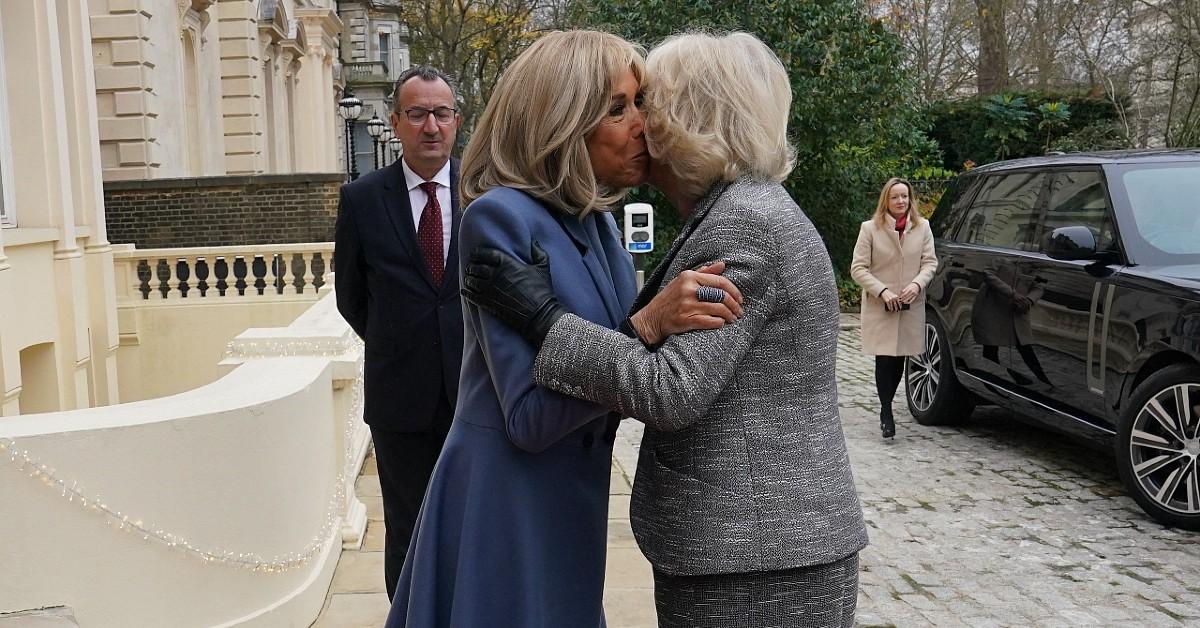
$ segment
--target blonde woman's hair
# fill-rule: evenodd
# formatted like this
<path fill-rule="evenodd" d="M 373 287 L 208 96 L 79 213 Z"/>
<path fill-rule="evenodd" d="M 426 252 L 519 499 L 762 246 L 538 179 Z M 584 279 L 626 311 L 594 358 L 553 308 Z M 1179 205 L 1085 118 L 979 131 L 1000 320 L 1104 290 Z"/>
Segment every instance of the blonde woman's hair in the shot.
<path fill-rule="evenodd" d="M 909 204 L 907 214 L 907 219 L 914 227 L 925 219 L 916 210 L 914 188 L 906 179 L 894 177 L 888 180 L 883 187 L 872 219 L 878 227 L 887 227 L 886 218 L 889 214 L 888 209 L 888 199 L 891 189 L 898 184 L 902 184 L 906 186 L 909 192 Z"/>
<path fill-rule="evenodd" d="M 566 213 L 583 216 L 594 209 L 611 209 L 624 195 L 625 189 L 612 188 L 597 180 L 592 168 L 586 142 L 610 109 L 611 94 L 625 71 L 631 70 L 640 85 L 645 73 L 641 52 L 627 41 L 607 33 L 581 30 L 549 33 L 536 41 L 511 64 L 499 81 L 466 147 L 460 170 L 460 192 L 465 205 L 495 186 L 517 188 Z"/>
<path fill-rule="evenodd" d="M 783 181 L 795 165 L 795 152 L 787 138 L 787 126 L 792 98 L 790 83 L 784 66 L 770 48 L 751 34 L 737 32 L 721 35 L 690 33 L 670 37 L 650 52 L 647 58 L 646 115 L 646 136 L 650 154 L 669 169 L 685 194 L 698 198 L 715 183 L 747 175 L 759 180 Z"/>

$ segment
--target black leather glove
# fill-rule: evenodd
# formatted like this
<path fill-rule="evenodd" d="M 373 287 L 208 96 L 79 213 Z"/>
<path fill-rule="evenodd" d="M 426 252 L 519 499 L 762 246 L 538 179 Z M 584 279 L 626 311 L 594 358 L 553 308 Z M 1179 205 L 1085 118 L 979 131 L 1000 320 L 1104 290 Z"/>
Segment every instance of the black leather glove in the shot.
<path fill-rule="evenodd" d="M 539 349 L 553 324 L 567 311 L 558 301 L 552 286 L 548 256 L 535 239 L 532 244 L 532 264 L 528 265 L 494 248 L 483 246 L 476 247 L 472 252 L 462 280 L 461 294 L 466 301 L 494 315 Z"/>

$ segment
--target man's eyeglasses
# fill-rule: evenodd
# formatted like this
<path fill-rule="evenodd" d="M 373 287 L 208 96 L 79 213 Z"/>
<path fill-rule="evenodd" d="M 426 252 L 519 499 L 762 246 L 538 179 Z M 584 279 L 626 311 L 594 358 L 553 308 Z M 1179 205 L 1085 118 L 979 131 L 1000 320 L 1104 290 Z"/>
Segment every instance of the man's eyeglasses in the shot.
<path fill-rule="evenodd" d="M 439 107 L 432 109 L 433 110 L 420 107 L 415 107 L 404 110 L 403 112 L 408 121 L 414 125 L 423 125 L 428 115 L 432 114 L 436 122 L 441 125 L 450 124 L 454 119 L 458 111 L 454 108 L 444 107 Z"/>

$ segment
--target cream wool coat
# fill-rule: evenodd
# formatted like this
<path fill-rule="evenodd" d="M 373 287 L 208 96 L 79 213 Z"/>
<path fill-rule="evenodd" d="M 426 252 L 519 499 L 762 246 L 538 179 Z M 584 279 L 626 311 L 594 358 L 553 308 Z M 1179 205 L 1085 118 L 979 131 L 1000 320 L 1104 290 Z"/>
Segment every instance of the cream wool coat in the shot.
<path fill-rule="evenodd" d="M 861 334 L 864 353 L 873 355 L 904 356 L 920 355 L 924 348 L 925 290 L 937 267 L 933 237 L 927 220 L 909 221 L 902 242 L 895 228 L 895 219 L 888 215 L 884 217 L 888 227 L 880 228 L 872 219 L 862 223 L 851 263 L 851 276 L 863 289 L 861 316 L 862 326 Z M 908 311 L 888 312 L 880 295 L 885 288 L 898 295 L 911 282 L 916 282 L 922 289 Z"/>

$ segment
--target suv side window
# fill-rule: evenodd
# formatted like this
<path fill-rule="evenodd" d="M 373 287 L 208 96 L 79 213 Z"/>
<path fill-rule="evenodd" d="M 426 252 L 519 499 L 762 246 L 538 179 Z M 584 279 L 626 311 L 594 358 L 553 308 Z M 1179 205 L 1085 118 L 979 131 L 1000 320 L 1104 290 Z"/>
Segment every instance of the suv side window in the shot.
<path fill-rule="evenodd" d="M 1041 249 L 1037 237 L 1039 200 L 1042 196 L 1047 177 L 1044 173 L 1032 172 L 1018 172 L 1009 174 L 1001 174 L 988 177 L 959 229 L 957 241 L 964 243 L 1027 251 L 1035 251 Z"/>
<path fill-rule="evenodd" d="M 969 208 L 969 203 L 985 177 L 963 174 L 952 180 L 948 185 L 938 203 L 937 207 L 929 220 L 935 237 L 952 239 L 964 214 Z"/>
<path fill-rule="evenodd" d="M 1048 202 L 1039 245 L 1057 228 L 1069 226 L 1086 226 L 1091 230 L 1097 241 L 1097 250 L 1103 251 L 1112 247 L 1114 236 L 1102 175 L 1097 170 L 1081 171 L 1058 171 L 1052 175 Z"/>

